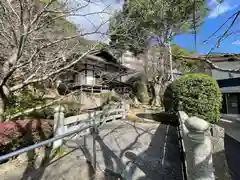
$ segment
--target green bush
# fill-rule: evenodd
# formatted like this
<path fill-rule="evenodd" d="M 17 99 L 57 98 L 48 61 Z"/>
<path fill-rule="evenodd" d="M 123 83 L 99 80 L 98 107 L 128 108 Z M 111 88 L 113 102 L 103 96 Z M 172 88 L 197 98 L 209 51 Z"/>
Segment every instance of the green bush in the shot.
<path fill-rule="evenodd" d="M 15 94 L 11 94 L 9 98 L 9 100 L 6 107 L 5 115 L 6 117 L 9 116 L 13 115 L 17 113 L 24 112 L 24 110 L 32 108 L 43 105 L 54 100 L 53 98 L 43 98 L 43 95 L 40 93 L 35 93 L 29 89 L 27 88 L 25 88 L 20 91 L 19 91 Z M 23 119 L 26 117 L 37 118 L 44 119 L 48 119 L 53 117 L 53 108 L 51 107 L 47 107 L 42 109 L 33 111 L 33 112 L 27 114 L 23 114 L 23 115 L 18 117 L 17 119 Z"/>
<path fill-rule="evenodd" d="M 220 112 L 222 97 L 219 87 L 216 81 L 211 77 L 205 74 L 200 74 L 197 73 L 193 74 L 189 74 L 185 75 L 179 79 L 176 80 L 167 87 L 164 94 L 164 98 L 163 102 L 166 112 L 175 113 L 179 110 L 183 110 L 191 116 L 196 116 L 205 120 L 212 123 L 217 123 L 220 118 Z"/>
<path fill-rule="evenodd" d="M 15 94 L 11 94 L 8 102 L 6 108 L 5 116 L 10 116 L 17 113 L 22 112 L 27 109 L 35 107 L 39 105 L 43 105 L 45 102 L 41 95 L 37 95 L 35 94 L 30 90 L 26 88 L 25 88 Z M 33 114 L 35 113 L 34 111 Z M 35 112 L 38 113 L 40 112 Z"/>
<path fill-rule="evenodd" d="M 112 102 L 121 102 L 121 96 L 120 98 L 117 94 L 110 92 L 104 92 L 100 94 L 100 96 L 103 100 L 104 101 L 107 103 Z"/>

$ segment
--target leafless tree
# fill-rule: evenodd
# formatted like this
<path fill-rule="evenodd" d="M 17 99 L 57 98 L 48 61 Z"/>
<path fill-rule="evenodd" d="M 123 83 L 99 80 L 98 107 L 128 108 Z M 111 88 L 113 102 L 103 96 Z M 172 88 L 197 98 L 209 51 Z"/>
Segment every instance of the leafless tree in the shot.
<path fill-rule="evenodd" d="M 99 30 L 106 22 L 102 23 L 91 32 L 86 32 L 81 29 L 77 29 L 66 31 L 72 23 L 66 24 L 67 20 L 65 20 L 71 16 L 80 16 L 85 17 L 94 13 L 83 14 L 81 10 L 93 3 L 91 0 L 73 1 L 75 0 L 64 0 L 60 1 L 56 0 L 0 0 L 0 68 L 0 116 L 2 121 L 7 102 L 11 94 L 27 86 L 47 80 L 55 77 L 60 73 L 70 68 L 83 59 L 98 43 L 88 46 L 82 44 L 82 37 L 96 33 L 100 33 Z M 72 53 L 79 53 L 78 57 L 69 59 Z M 104 9 L 100 12 L 96 12 L 96 14 L 106 13 L 108 12 Z M 64 29 L 62 25 L 68 27 Z"/>

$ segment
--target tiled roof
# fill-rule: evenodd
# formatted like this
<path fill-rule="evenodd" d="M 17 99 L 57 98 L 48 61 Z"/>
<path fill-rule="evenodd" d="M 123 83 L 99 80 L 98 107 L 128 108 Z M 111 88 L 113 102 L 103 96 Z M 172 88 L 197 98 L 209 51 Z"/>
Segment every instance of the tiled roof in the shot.
<path fill-rule="evenodd" d="M 206 55 L 208 54 L 198 55 L 199 58 L 207 58 L 211 60 L 212 61 L 216 62 L 227 61 L 236 60 L 240 60 L 240 54 L 234 53 L 236 54 L 232 53 L 220 53 L 216 54 L 212 54 Z"/>

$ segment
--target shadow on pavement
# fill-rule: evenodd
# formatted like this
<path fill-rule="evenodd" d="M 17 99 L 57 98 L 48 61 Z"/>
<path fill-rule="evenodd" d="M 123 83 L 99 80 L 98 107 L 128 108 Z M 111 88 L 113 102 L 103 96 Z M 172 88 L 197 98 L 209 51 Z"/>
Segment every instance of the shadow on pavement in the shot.
<path fill-rule="evenodd" d="M 227 161 L 231 176 L 232 176 L 232 180 L 239 180 L 240 178 L 240 167 L 239 169 L 240 155 L 239 153 L 240 149 L 240 142 L 238 142 L 238 141 L 227 134 L 225 132 L 224 142 L 225 146 L 225 150 L 226 156 Z"/>
<path fill-rule="evenodd" d="M 104 163 L 106 167 L 105 171 L 106 173 L 104 174 L 105 178 L 103 179 L 108 180 L 116 180 L 121 177 L 120 174 L 114 172 L 114 170 L 118 171 L 122 171 L 120 170 L 124 169 L 124 165 L 121 159 L 106 145 L 100 136 L 98 136 L 97 135 L 96 140 L 100 146 L 100 148 L 101 148 L 104 160 Z M 114 166 L 115 164 L 115 168 Z"/>
<path fill-rule="evenodd" d="M 231 179 L 227 163 L 226 161 L 225 152 L 224 150 L 220 151 L 219 151 L 212 154 L 212 159 L 214 168 L 215 180 L 232 180 L 232 177 Z"/>
<path fill-rule="evenodd" d="M 128 179 L 135 179 L 139 180 L 143 179 L 160 180 L 182 180 L 181 160 L 180 155 L 177 132 L 175 127 L 169 125 L 165 125 L 161 124 L 159 126 L 154 134 L 147 150 L 142 153 L 138 155 L 132 152 L 125 152 L 125 156 L 133 162 L 132 165 L 128 171 Z M 143 172 L 144 176 L 136 177 L 135 170 L 139 171 L 139 170 Z"/>
<path fill-rule="evenodd" d="M 138 134 L 138 136 L 128 146 L 121 150 L 120 155 L 115 154 L 113 150 L 108 147 L 99 135 L 96 140 L 100 146 L 102 151 L 105 165 L 108 169 L 115 171 L 120 172 L 125 179 L 145 180 L 149 179 L 154 180 L 183 180 L 181 165 L 181 155 L 179 147 L 178 137 L 177 133 L 176 124 L 173 119 L 175 116 L 164 114 L 166 113 L 158 113 L 154 114 L 150 114 L 149 118 L 158 119 L 161 123 L 153 134 L 151 134 L 151 141 L 147 149 L 143 152 L 137 155 L 135 151 L 131 152 L 133 146 L 137 143 L 139 138 L 144 134 L 151 132 L 141 129 L 142 132 Z M 110 180 L 114 180 L 120 178 L 119 174 L 115 174 L 115 176 L 109 176 L 109 174 L 105 174 L 105 179 Z M 123 157 L 126 157 L 130 163 L 124 164 L 122 160 Z M 144 117 L 148 116 L 149 114 L 139 114 L 139 116 Z M 137 126 L 132 128 L 138 128 Z"/>
<path fill-rule="evenodd" d="M 102 137 L 98 136 L 97 135 L 96 140 L 100 147 L 102 152 L 105 166 L 106 167 L 104 177 L 105 180 L 113 180 L 124 179 L 121 174 L 124 170 L 126 167 L 127 166 L 123 163 L 122 158 L 126 151 L 131 150 L 137 143 L 139 139 L 143 135 L 151 132 L 148 132 L 152 129 L 146 130 L 140 129 L 137 127 L 132 127 L 141 130 L 142 132 L 137 135 L 130 144 L 127 145 L 124 149 L 120 149 L 120 151 L 119 156 L 104 143 L 104 139 L 109 133 L 106 135 Z"/>
<path fill-rule="evenodd" d="M 163 123 L 164 124 L 168 124 L 174 126 L 176 126 L 178 122 L 177 119 L 178 118 L 174 115 L 169 114 L 162 112 L 160 113 L 142 113 L 136 114 L 137 117 L 147 119 L 152 120 Z"/>

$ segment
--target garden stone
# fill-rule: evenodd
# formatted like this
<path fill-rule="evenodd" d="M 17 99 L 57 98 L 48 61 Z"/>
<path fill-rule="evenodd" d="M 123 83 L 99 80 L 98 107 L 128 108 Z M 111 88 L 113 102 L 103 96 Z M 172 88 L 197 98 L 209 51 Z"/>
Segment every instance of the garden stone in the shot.
<path fill-rule="evenodd" d="M 187 136 L 184 137 L 184 143 L 186 151 L 186 155 L 187 169 L 189 179 L 208 180 L 213 180 L 215 179 L 213 166 L 212 161 L 212 144 L 211 140 L 209 136 L 206 136 L 206 132 L 208 131 L 209 127 L 209 123 L 200 118 L 196 117 L 190 117 L 185 121 L 185 125 L 188 130 Z"/>
<path fill-rule="evenodd" d="M 179 111 L 179 116 L 181 121 L 184 122 L 190 117 L 183 111 Z"/>
<path fill-rule="evenodd" d="M 17 159 L 20 163 L 25 162 L 29 161 L 28 160 L 28 156 L 26 151 L 25 153 L 21 153 L 23 154 L 18 155 Z"/>
<path fill-rule="evenodd" d="M 40 149 L 36 149 L 36 157 L 34 163 L 35 163 L 35 167 L 38 168 L 42 165 L 43 161 L 44 160 L 46 155 L 45 150 L 45 148 L 38 148 Z"/>
<path fill-rule="evenodd" d="M 212 135 L 213 137 L 224 138 L 224 128 L 221 127 L 217 125 L 212 125 Z"/>
<path fill-rule="evenodd" d="M 206 131 L 209 127 L 209 123 L 202 119 L 195 116 L 189 118 L 184 122 L 186 123 L 184 123 L 186 127 L 187 127 L 189 131 Z"/>

